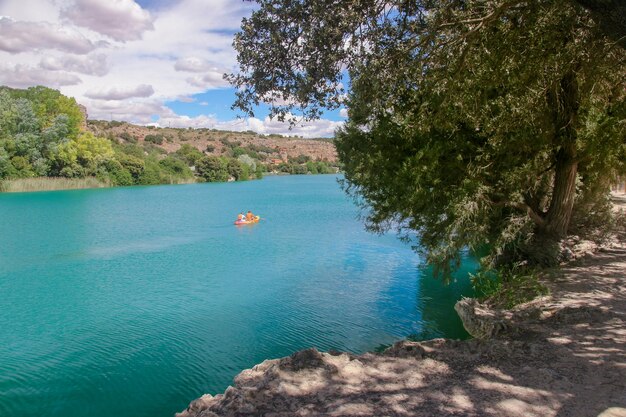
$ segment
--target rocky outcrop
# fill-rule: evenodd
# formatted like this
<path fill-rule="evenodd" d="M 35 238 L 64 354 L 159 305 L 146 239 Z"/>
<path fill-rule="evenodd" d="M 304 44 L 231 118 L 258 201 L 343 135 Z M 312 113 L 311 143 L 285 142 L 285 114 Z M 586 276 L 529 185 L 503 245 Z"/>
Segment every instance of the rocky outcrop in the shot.
<path fill-rule="evenodd" d="M 78 106 L 83 115 L 83 120 L 82 118 L 80 129 L 83 131 L 87 131 L 88 128 L 87 123 L 88 116 L 87 109 L 86 107 L 80 104 L 78 104 Z"/>

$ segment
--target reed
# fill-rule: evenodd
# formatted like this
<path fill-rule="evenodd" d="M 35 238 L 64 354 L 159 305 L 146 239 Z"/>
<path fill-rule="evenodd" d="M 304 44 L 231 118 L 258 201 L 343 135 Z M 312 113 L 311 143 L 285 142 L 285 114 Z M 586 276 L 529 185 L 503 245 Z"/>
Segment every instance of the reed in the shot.
<path fill-rule="evenodd" d="M 0 192 L 21 192 L 44 191 L 77 189 L 96 188 L 103 188 L 112 186 L 107 182 L 99 180 L 93 177 L 79 178 L 45 177 L 39 177 L 35 178 L 26 178 L 0 181 Z"/>

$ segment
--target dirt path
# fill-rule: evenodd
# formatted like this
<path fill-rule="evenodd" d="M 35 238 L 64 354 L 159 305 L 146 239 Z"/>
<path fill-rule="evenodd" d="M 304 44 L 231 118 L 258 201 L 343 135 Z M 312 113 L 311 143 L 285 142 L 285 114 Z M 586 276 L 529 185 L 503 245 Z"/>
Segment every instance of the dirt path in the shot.
<path fill-rule="evenodd" d="M 549 282 L 551 296 L 528 304 L 517 311 L 509 332 L 489 341 L 471 340 L 462 342 L 440 339 L 419 343 L 402 341 L 383 354 L 352 355 L 320 353 L 313 349 L 299 352 L 287 358 L 266 361 L 250 370 L 244 371 L 236 377 L 234 387 L 229 387 L 224 394 L 215 396 L 206 395 L 191 404 L 179 417 L 272 416 L 521 416 L 579 416 L 626 417 L 626 246 L 623 241 L 567 267 Z"/>

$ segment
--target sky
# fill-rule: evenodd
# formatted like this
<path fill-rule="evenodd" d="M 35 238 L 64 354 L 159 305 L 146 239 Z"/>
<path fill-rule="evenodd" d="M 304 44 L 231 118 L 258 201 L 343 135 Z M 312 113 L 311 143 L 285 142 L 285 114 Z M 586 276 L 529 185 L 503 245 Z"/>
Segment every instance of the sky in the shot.
<path fill-rule="evenodd" d="M 242 19 L 252 14 L 254 3 L 237 0 L 0 0 L 0 85 L 19 88 L 41 85 L 57 89 L 86 107 L 90 119 L 117 120 L 146 125 L 150 124 L 165 127 L 201 127 L 241 131 L 252 130 L 262 134 L 280 133 L 310 137 L 330 137 L 343 122 L 347 113 L 344 108 L 325 113 L 320 120 L 298 125 L 290 131 L 288 124 L 269 119 L 267 106 L 261 106 L 252 118 L 246 118 L 230 108 L 235 98 L 235 91 L 222 77 L 223 73 L 237 72 L 236 54 L 232 46 L 233 35 L 238 31 Z"/>

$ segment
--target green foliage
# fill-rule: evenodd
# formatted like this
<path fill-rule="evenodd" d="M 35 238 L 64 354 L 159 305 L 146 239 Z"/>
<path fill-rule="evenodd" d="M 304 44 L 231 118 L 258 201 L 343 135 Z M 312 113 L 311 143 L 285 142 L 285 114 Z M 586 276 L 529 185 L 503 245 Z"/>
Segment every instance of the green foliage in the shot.
<path fill-rule="evenodd" d="M 290 162 L 294 164 L 304 164 L 310 161 L 311 161 L 311 157 L 306 155 L 301 154 L 296 157 L 289 157 L 289 162 Z"/>
<path fill-rule="evenodd" d="M 198 160 L 196 166 L 196 171 L 201 178 L 208 182 L 222 182 L 227 181 L 229 177 L 229 173 L 224 159 L 214 156 L 205 156 Z"/>
<path fill-rule="evenodd" d="M 187 164 L 182 160 L 172 156 L 169 156 L 159 161 L 159 163 L 163 169 L 173 177 L 184 179 L 189 179 L 193 178 L 193 173 Z"/>
<path fill-rule="evenodd" d="M 537 272 L 531 269 L 516 267 L 504 268 L 497 270 L 481 271 L 472 275 L 471 280 L 475 291 L 478 297 L 492 306 L 496 308 L 510 309 L 517 305 L 530 301 L 540 296 L 548 295 L 549 291 L 547 287 L 539 281 Z"/>
<path fill-rule="evenodd" d="M 108 162 L 106 169 L 107 173 L 112 185 L 117 186 L 129 186 L 135 184 L 135 180 L 128 169 L 125 168 L 118 160 L 112 160 Z"/>
<path fill-rule="evenodd" d="M 220 139 L 220 142 L 226 147 L 233 149 L 240 146 L 242 142 L 238 141 L 231 141 L 228 139 L 228 135 Z"/>
<path fill-rule="evenodd" d="M 251 115 L 258 101 L 285 103 L 271 106 L 271 114 L 288 120 L 297 107 L 305 118 L 318 118 L 323 108 L 349 107 L 349 120 L 337 134 L 336 147 L 345 172 L 344 187 L 363 207 L 369 229 L 381 232 L 395 227 L 406 239 L 419 236 L 419 247 L 426 252 L 428 260 L 445 273 L 458 262 L 461 251 L 487 245 L 492 249 L 484 264 L 493 268 L 503 260 L 512 265 L 518 259 L 532 259 L 542 244 L 552 245 L 575 228 L 582 231 L 593 213 L 607 215 L 605 202 L 607 178 L 624 169 L 626 119 L 626 51 L 604 35 L 588 11 L 574 3 L 549 0 L 536 2 L 496 1 L 387 2 L 363 1 L 330 2 L 297 0 L 258 0 L 259 6 L 234 38 L 241 70 L 228 78 L 238 90 L 236 106 Z M 352 81 L 346 102 L 342 72 L 346 68 Z M 278 169 L 291 172 L 300 169 L 283 164 Z M 541 263 L 550 261 L 539 255 Z"/>
<path fill-rule="evenodd" d="M 109 161 L 113 159 L 115 154 L 111 142 L 103 138 L 99 138 L 88 132 L 83 132 L 74 140 L 65 141 L 59 144 L 51 160 L 53 175 L 68 177 L 77 177 L 92 176 L 96 175 L 100 167 L 106 166 Z"/>
<path fill-rule="evenodd" d="M 41 86 L 35 86 L 25 90 L 11 89 L 4 87 L 0 88 L 8 93 L 13 99 L 21 99 L 32 104 L 35 115 L 39 123 L 41 128 L 45 128 L 53 124 L 56 117 L 60 115 L 64 115 L 68 118 L 69 136 L 74 137 L 79 133 L 80 127 L 84 121 L 84 115 L 74 99 L 65 96 L 56 90 Z"/>
<path fill-rule="evenodd" d="M 150 158 L 146 158 L 144 168 L 139 177 L 136 184 L 147 185 L 155 185 L 159 184 L 168 183 L 169 179 L 164 174 L 157 160 Z"/>
<path fill-rule="evenodd" d="M 163 134 L 158 133 L 160 134 L 150 134 L 145 136 L 144 141 L 159 145 L 163 144 L 164 138 Z"/>
<path fill-rule="evenodd" d="M 137 139 L 133 136 L 127 132 L 123 132 L 118 136 L 122 139 L 127 142 L 132 143 L 137 143 Z"/>
<path fill-rule="evenodd" d="M 195 166 L 200 159 L 205 155 L 195 147 L 188 144 L 183 144 L 174 154 L 181 159 L 190 166 Z"/>

